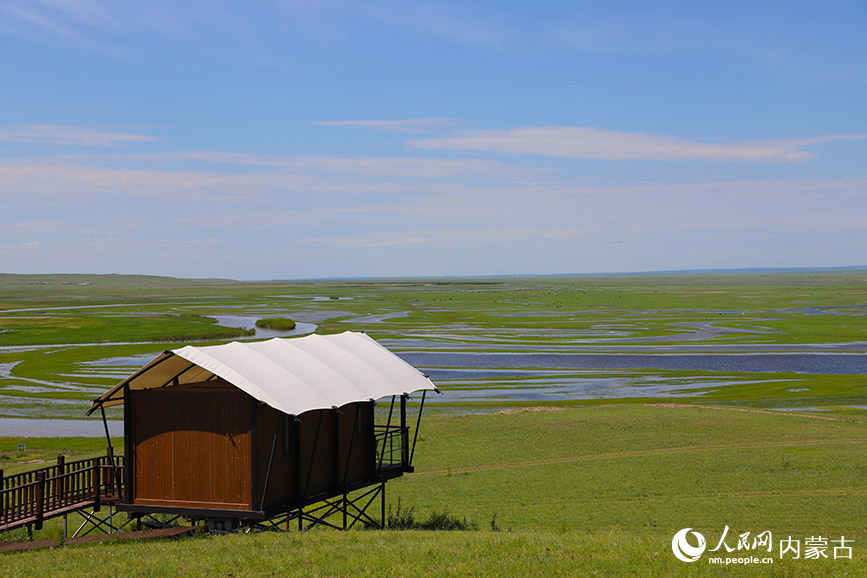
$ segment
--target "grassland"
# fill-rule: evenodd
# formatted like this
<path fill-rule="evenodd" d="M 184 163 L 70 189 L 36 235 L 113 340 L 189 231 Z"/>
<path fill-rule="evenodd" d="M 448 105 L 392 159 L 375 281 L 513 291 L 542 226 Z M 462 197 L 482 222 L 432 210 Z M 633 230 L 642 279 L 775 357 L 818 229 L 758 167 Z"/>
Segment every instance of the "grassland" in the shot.
<path fill-rule="evenodd" d="M 867 419 L 861 416 L 826 416 L 678 405 L 616 405 L 432 418 L 423 423 L 416 460 L 417 473 L 389 482 L 388 503 L 415 508 L 420 517 L 440 511 L 475 522 L 479 530 L 466 532 L 356 531 L 198 537 L 170 543 L 104 544 L 7 555 L 1 560 L 5 576 L 72 575 L 86 566 L 93 575 L 167 576 L 261 576 L 266 575 L 333 576 L 580 576 L 584 575 L 665 576 L 764 575 L 785 576 L 859 576 L 867 573 L 867 531 L 864 524 L 867 471 Z M 738 534 L 772 532 L 774 564 L 720 568 L 707 562 L 708 554 L 694 564 L 681 563 L 671 555 L 671 538 L 679 529 L 690 527 L 706 536 L 709 549 L 716 547 L 726 525 L 731 529 L 725 543 L 735 548 Z M 852 540 L 853 559 L 779 559 L 779 540 L 790 537 L 802 541 L 818 535 L 835 540 Z M 50 440 L 29 440 L 34 452 L 58 450 Z M 16 440 L 2 439 L 0 450 L 12 449 Z M 58 536 L 57 524 L 43 535 Z M 94 451 L 103 451 L 98 439 L 92 441 Z"/>

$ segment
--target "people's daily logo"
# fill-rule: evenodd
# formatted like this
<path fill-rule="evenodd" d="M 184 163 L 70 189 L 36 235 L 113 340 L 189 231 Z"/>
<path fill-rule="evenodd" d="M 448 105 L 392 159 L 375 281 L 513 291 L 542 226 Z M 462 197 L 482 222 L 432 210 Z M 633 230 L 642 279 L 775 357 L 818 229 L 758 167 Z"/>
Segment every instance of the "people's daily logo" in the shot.
<path fill-rule="evenodd" d="M 710 554 L 705 560 L 711 564 L 773 564 L 776 559 L 798 559 L 811 560 L 852 559 L 852 546 L 854 540 L 841 535 L 839 540 L 820 535 L 812 535 L 808 538 L 787 537 L 775 542 L 769 529 L 757 534 L 749 531 L 740 533 L 731 532 L 727 524 L 721 534 L 716 547 L 709 549 L 704 535 L 689 527 L 679 530 L 672 538 L 672 550 L 675 557 L 684 562 L 690 563 L 698 561 L 706 551 Z M 774 557 L 775 547 L 778 543 L 779 549 L 777 558 Z"/>
<path fill-rule="evenodd" d="M 691 532 L 691 528 L 684 528 L 676 533 L 672 540 L 672 549 L 675 556 L 680 560 L 684 562 L 693 562 L 697 560 L 705 550 L 706 546 L 706 541 L 703 535 L 694 531 Z M 690 545 L 686 537 L 690 532 L 697 540 L 697 546 Z"/>

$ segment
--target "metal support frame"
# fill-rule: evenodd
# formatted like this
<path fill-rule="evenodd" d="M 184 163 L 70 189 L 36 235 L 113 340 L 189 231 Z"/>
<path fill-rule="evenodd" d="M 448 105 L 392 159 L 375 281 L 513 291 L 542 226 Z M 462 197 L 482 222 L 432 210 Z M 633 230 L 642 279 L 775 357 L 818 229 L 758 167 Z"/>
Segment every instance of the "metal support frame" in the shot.
<path fill-rule="evenodd" d="M 71 538 L 85 536 L 98 531 L 105 534 L 119 533 L 129 524 L 133 522 L 133 519 L 128 517 L 121 523 L 116 523 L 114 508 L 109 505 L 105 514 L 99 515 L 100 510 L 94 509 L 90 511 L 82 509 L 74 512 L 85 518 Z M 82 532 L 90 522 L 90 528 Z M 64 527 L 66 523 L 66 519 L 64 519 Z M 64 536 L 66 532 L 64 528 Z"/>
<path fill-rule="evenodd" d="M 364 489 L 352 498 L 348 492 L 323 501 L 311 509 L 306 510 L 302 508 L 290 513 L 286 520 L 292 519 L 297 517 L 299 521 L 299 529 L 305 531 L 317 526 L 325 526 L 340 530 L 347 530 L 351 529 L 360 522 L 378 529 L 385 529 L 385 481 Z M 378 497 L 380 498 L 381 512 L 382 518 L 378 521 L 370 516 L 368 512 Z M 342 515 L 342 524 L 338 525 L 328 520 L 331 516 Z"/>
<path fill-rule="evenodd" d="M 220 533 L 288 532 L 293 521 L 297 521 L 297 531 L 307 531 L 318 526 L 324 526 L 339 530 L 350 530 L 360 523 L 378 529 L 385 529 L 386 523 L 385 496 L 385 481 L 372 486 L 357 490 L 357 495 L 352 496 L 350 492 L 336 495 L 306 507 L 302 506 L 291 510 L 281 512 L 269 519 L 252 521 L 243 521 L 238 528 L 218 532 Z M 370 513 L 371 507 L 376 508 L 377 497 L 380 505 L 381 517 L 378 521 Z M 340 516 L 339 521 L 333 520 L 333 516 Z M 174 521 L 181 517 L 177 516 Z"/>

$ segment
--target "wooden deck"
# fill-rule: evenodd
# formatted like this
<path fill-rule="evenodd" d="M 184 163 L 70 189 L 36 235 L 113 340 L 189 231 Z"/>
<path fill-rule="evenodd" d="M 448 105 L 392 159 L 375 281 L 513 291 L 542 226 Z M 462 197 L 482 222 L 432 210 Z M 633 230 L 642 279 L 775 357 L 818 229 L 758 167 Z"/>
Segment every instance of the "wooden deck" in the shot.
<path fill-rule="evenodd" d="M 109 455 L 75 461 L 66 462 L 64 456 L 59 456 L 55 465 L 7 476 L 0 469 L 0 532 L 32 524 L 36 529 L 40 529 L 44 520 L 79 510 L 119 503 L 123 490 L 123 456 L 114 456 L 113 464 Z"/>

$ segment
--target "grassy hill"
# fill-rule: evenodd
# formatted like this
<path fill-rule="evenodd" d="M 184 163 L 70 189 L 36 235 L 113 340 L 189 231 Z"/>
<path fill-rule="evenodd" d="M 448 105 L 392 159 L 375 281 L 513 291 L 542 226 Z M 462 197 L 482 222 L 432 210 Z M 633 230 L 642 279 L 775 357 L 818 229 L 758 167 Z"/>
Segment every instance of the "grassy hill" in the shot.
<path fill-rule="evenodd" d="M 226 279 L 188 279 L 163 276 L 143 275 L 97 274 L 16 274 L 0 273 L 0 289 L 19 288 L 27 287 L 34 288 L 45 286 L 55 289 L 61 287 L 89 286 L 95 288 L 149 288 L 203 286 L 214 285 L 237 284 L 238 281 Z"/>

